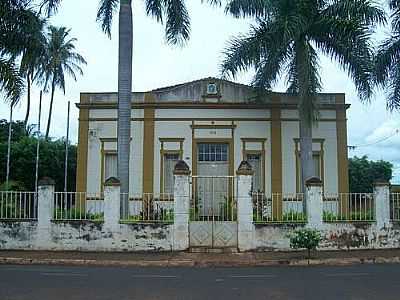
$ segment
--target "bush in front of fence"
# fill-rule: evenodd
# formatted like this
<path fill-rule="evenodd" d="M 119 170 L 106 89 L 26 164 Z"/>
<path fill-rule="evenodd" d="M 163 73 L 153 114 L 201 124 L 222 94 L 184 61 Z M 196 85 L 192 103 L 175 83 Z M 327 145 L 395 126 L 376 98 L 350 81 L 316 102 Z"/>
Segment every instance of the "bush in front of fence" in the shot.
<path fill-rule="evenodd" d="M 121 222 L 126 223 L 139 223 L 143 222 L 154 223 L 160 222 L 158 223 L 173 223 L 174 221 L 174 209 L 167 209 L 161 208 L 161 209 L 154 212 L 150 214 L 145 215 L 142 211 L 138 214 L 132 215 L 130 215 L 122 219 Z"/>
<path fill-rule="evenodd" d="M 307 258 L 310 259 L 311 255 L 311 250 L 315 250 L 318 248 L 320 241 L 321 243 L 322 237 L 320 231 L 319 231 L 315 229 L 302 229 L 294 231 L 289 237 L 290 239 L 290 247 L 293 249 L 307 249 Z"/>
<path fill-rule="evenodd" d="M 53 216 L 54 220 L 81 220 L 100 221 L 104 221 L 104 213 L 95 213 L 87 212 L 78 208 L 73 207 L 68 209 L 58 208 L 54 209 L 54 211 Z"/>
<path fill-rule="evenodd" d="M 374 214 L 372 210 L 367 210 L 369 211 L 353 211 L 348 213 L 347 216 L 344 214 L 337 214 L 333 212 L 329 211 L 324 211 L 323 214 L 323 220 L 324 222 L 349 221 L 359 221 L 370 222 L 374 221 Z"/>
<path fill-rule="evenodd" d="M 302 212 L 291 210 L 287 212 L 283 213 L 281 218 L 279 218 L 275 215 L 276 216 L 271 216 L 271 214 L 265 214 L 261 211 L 257 211 L 256 208 L 253 212 L 253 222 L 262 224 L 263 223 L 280 223 L 278 222 L 287 223 L 303 223 L 307 222 L 307 218 L 305 214 Z"/>

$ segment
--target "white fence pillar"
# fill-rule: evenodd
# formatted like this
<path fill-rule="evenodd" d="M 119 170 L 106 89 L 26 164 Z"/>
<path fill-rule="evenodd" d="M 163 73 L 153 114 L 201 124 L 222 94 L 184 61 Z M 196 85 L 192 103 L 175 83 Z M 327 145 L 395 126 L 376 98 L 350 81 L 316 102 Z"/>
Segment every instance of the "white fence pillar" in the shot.
<path fill-rule="evenodd" d="M 376 225 L 378 229 L 386 227 L 390 224 L 390 197 L 389 182 L 374 182 L 374 205 L 376 221 Z"/>
<path fill-rule="evenodd" d="M 189 249 L 189 218 L 190 196 L 190 185 L 189 181 L 190 171 L 189 166 L 185 162 L 181 160 L 175 165 L 174 174 L 174 210 L 173 243 L 173 250 L 177 251 L 181 251 Z"/>
<path fill-rule="evenodd" d="M 238 245 L 239 251 L 247 251 L 253 249 L 254 239 L 254 235 L 255 231 L 253 221 L 253 212 L 252 193 L 251 195 L 252 187 L 252 177 L 254 173 L 250 164 L 246 161 L 242 161 L 236 173 L 237 175 L 237 188 L 238 232 Z"/>
<path fill-rule="evenodd" d="M 51 179 L 46 177 L 38 181 L 38 195 L 37 193 L 38 201 L 37 199 L 38 207 L 38 221 L 37 234 L 36 245 L 34 245 L 34 248 L 39 250 L 44 249 L 42 250 L 48 249 L 51 242 L 50 231 L 51 233 L 51 222 L 53 218 L 54 210 L 54 202 L 55 182 Z"/>
<path fill-rule="evenodd" d="M 107 179 L 104 185 L 104 226 L 109 229 L 118 228 L 120 219 L 121 210 L 120 182 L 116 177 L 112 177 Z"/>
<path fill-rule="evenodd" d="M 54 209 L 54 203 L 55 181 L 50 178 L 45 177 L 38 182 L 38 228 L 50 228 L 51 220 L 53 219 Z"/>
<path fill-rule="evenodd" d="M 322 227 L 323 223 L 323 202 L 322 185 L 322 181 L 316 177 L 312 177 L 306 181 L 306 192 L 305 196 L 306 202 L 306 211 L 308 224 L 307 225 L 308 227 L 318 229 Z"/>

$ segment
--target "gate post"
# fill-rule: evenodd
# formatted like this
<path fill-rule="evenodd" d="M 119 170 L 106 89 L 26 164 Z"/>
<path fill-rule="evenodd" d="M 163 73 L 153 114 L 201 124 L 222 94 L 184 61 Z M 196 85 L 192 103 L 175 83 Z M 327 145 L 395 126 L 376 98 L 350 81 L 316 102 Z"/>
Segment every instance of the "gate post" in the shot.
<path fill-rule="evenodd" d="M 46 177 L 39 180 L 38 185 L 38 191 L 37 195 L 38 199 L 37 203 L 38 205 L 38 211 L 37 236 L 36 245 L 34 245 L 34 249 L 45 250 L 50 248 L 51 240 L 50 234 L 54 210 L 54 202 L 55 182 L 50 178 Z"/>
<path fill-rule="evenodd" d="M 106 180 L 104 186 L 104 223 L 105 227 L 111 230 L 114 230 L 118 228 L 121 214 L 121 209 L 120 182 L 117 178 L 111 177 Z"/>
<path fill-rule="evenodd" d="M 306 193 L 305 197 L 306 201 L 305 206 L 306 204 L 307 225 L 308 227 L 318 229 L 322 227 L 323 223 L 323 204 L 322 185 L 322 181 L 317 177 L 310 177 L 306 182 Z"/>
<path fill-rule="evenodd" d="M 374 209 L 375 211 L 376 225 L 378 229 L 384 228 L 390 225 L 390 197 L 389 182 L 383 182 L 385 181 L 378 182 L 378 181 L 374 183 L 374 205 L 375 205 Z"/>
<path fill-rule="evenodd" d="M 236 173 L 238 178 L 237 179 L 237 194 L 238 216 L 238 245 L 239 251 L 247 251 L 253 249 L 254 237 L 253 211 L 252 194 L 251 195 L 252 188 L 252 177 L 254 173 L 250 164 L 246 161 L 242 161 Z"/>
<path fill-rule="evenodd" d="M 182 160 L 175 165 L 174 174 L 174 214 L 173 237 L 173 250 L 177 251 L 181 251 L 189 249 L 189 218 L 190 196 L 190 186 L 189 182 L 190 170 L 188 165 Z"/>

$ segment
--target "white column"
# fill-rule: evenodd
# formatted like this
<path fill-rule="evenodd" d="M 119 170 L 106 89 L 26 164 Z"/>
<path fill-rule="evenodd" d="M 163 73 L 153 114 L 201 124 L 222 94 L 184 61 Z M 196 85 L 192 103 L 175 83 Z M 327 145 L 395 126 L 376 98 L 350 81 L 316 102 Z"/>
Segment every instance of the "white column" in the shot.
<path fill-rule="evenodd" d="M 174 214 L 173 237 L 173 250 L 177 251 L 181 251 L 189 249 L 189 218 L 190 196 L 190 186 L 189 181 L 190 171 L 188 165 L 183 161 L 179 161 L 176 165 L 174 171 Z"/>
<path fill-rule="evenodd" d="M 251 167 L 249 163 L 244 160 L 240 165 L 237 171 L 237 198 L 238 220 L 238 245 L 239 251 L 246 251 L 254 249 L 254 238 L 255 230 L 253 222 L 253 211 L 252 196 L 251 192 L 252 188 L 252 180 L 253 172 Z"/>
<path fill-rule="evenodd" d="M 111 230 L 119 227 L 120 215 L 121 210 L 120 209 L 121 205 L 120 192 L 120 183 L 118 179 L 111 177 L 105 182 L 104 187 L 104 224 L 105 228 L 111 229 Z"/>
<path fill-rule="evenodd" d="M 38 183 L 38 228 L 50 228 L 51 222 L 53 218 L 54 208 L 54 201 L 55 183 L 52 179 L 48 178 L 42 178 Z"/>
<path fill-rule="evenodd" d="M 46 177 L 38 181 L 38 218 L 37 235 L 36 244 L 34 245 L 34 249 L 43 250 L 47 250 L 51 248 L 51 239 L 50 235 L 51 229 L 51 222 L 53 218 L 54 210 L 54 200 L 55 184 L 54 180 Z"/>
<path fill-rule="evenodd" d="M 306 193 L 305 197 L 306 201 L 306 208 L 307 220 L 308 222 L 307 227 L 313 228 L 317 229 L 322 228 L 323 222 L 323 204 L 322 185 L 322 181 L 316 177 L 312 177 L 306 181 Z"/>
<path fill-rule="evenodd" d="M 376 223 L 377 228 L 379 229 L 390 226 L 390 197 L 389 182 L 374 182 L 374 199 Z"/>

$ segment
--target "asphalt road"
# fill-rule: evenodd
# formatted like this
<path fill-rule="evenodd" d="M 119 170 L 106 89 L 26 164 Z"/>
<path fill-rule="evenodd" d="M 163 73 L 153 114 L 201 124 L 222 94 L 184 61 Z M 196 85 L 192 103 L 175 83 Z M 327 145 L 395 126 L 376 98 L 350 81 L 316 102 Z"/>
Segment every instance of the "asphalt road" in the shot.
<path fill-rule="evenodd" d="M 363 299 L 400 300 L 400 265 L 358 265 L 347 267 L 303 267 L 229 268 L 111 268 L 77 267 L 39 266 L 0 266 L 0 300 L 47 300 L 80 299 L 84 300 L 101 299 L 116 299 L 120 300 L 143 299 L 199 299 L 203 300 L 214 299 L 232 300 L 237 299 L 305 299 L 310 300 L 343 299 L 359 300 Z"/>

